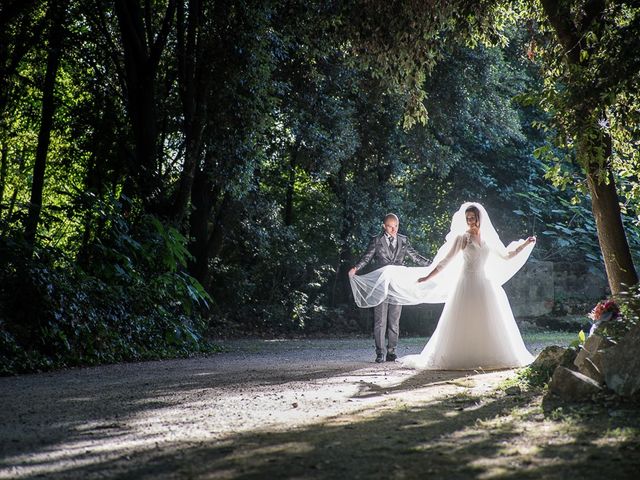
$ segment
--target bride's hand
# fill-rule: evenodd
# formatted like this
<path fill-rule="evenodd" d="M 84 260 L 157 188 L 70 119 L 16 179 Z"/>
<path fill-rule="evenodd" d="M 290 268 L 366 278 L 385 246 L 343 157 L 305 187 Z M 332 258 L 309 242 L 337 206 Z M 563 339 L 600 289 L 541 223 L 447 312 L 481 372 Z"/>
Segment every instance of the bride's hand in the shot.
<path fill-rule="evenodd" d="M 427 281 L 432 278 L 437 270 L 434 270 L 427 275 L 423 277 L 418 278 L 417 282 L 420 283 L 426 282 Z"/>
<path fill-rule="evenodd" d="M 531 236 L 527 238 L 526 242 L 529 243 L 534 243 L 536 242 L 536 238 L 535 236 Z"/>

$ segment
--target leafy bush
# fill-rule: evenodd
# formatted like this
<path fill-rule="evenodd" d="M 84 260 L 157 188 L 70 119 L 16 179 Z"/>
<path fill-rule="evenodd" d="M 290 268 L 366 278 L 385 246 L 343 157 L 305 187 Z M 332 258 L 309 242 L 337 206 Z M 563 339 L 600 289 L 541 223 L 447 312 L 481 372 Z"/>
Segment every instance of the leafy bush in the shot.
<path fill-rule="evenodd" d="M 120 217 L 113 223 L 107 240 L 95 245 L 91 256 L 94 260 L 84 269 L 55 248 L 37 249 L 32 256 L 26 245 L 11 239 L 0 239 L 0 374 L 34 371 L 62 367 L 186 355 L 211 349 L 203 335 L 207 327 L 203 311 L 211 300 L 198 282 L 183 271 L 187 260 L 186 239 L 174 229 L 165 227 L 154 217 L 146 216 L 135 230 Z"/>

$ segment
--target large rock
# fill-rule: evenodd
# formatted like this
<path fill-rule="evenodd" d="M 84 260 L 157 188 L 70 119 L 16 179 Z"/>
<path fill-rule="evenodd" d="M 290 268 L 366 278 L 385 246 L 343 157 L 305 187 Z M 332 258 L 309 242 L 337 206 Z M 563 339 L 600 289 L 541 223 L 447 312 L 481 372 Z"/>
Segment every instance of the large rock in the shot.
<path fill-rule="evenodd" d="M 553 345 L 544 348 L 538 355 L 534 361 L 530 366 L 537 369 L 555 369 L 560 363 L 562 358 L 565 353 L 566 349 L 562 347 Z"/>
<path fill-rule="evenodd" d="M 549 385 L 549 390 L 563 399 L 572 402 L 579 402 L 590 401 L 593 395 L 601 391 L 602 387 L 597 382 L 583 374 L 571 370 L 562 366 L 558 366 L 555 370 L 551 381 Z"/>
<path fill-rule="evenodd" d="M 577 352 L 574 349 L 557 346 L 548 346 L 542 350 L 530 366 L 535 369 L 548 371 L 550 375 L 559 365 L 569 368 L 571 368 Z"/>
<path fill-rule="evenodd" d="M 640 324 L 637 324 L 620 340 L 618 344 L 608 349 L 603 352 L 602 361 L 603 373 L 605 382 L 608 387 L 619 395 L 625 397 L 631 397 L 640 394 Z"/>
<path fill-rule="evenodd" d="M 574 363 L 579 372 L 591 378 L 600 384 L 604 383 L 604 378 L 602 362 L 603 352 L 608 348 L 614 345 L 610 340 L 598 334 L 592 334 L 587 339 L 575 358 Z"/>

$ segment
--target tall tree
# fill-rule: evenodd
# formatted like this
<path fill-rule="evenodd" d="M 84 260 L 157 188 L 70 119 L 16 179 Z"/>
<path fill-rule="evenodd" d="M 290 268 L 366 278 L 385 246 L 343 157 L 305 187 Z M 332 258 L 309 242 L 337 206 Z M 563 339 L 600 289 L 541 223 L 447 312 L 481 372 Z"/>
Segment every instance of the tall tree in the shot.
<path fill-rule="evenodd" d="M 217 68 L 210 52 L 214 46 L 207 41 L 214 36 L 210 25 L 215 22 L 207 22 L 207 17 L 216 18 L 216 8 L 220 8 L 220 2 L 216 2 L 212 9 L 211 3 L 200 0 L 190 0 L 186 2 L 178 2 L 177 10 L 176 45 L 176 58 L 178 65 L 178 88 L 182 107 L 184 142 L 184 159 L 172 207 L 173 212 L 171 216 L 177 224 L 181 224 L 187 214 L 196 170 L 200 162 L 203 148 L 203 135 L 206 123 L 208 108 L 207 102 L 210 97 L 207 95 L 212 69 Z"/>
<path fill-rule="evenodd" d="M 273 87 L 270 82 L 274 59 L 271 53 L 270 15 L 274 6 L 271 2 L 248 4 L 229 1 L 215 2 L 207 23 L 209 55 L 216 62 L 206 65 L 210 69 L 204 101 L 213 108 L 208 109 L 203 137 L 202 157 L 195 168 L 190 200 L 192 209 L 189 225 L 191 242 L 189 248 L 193 257 L 188 271 L 206 286 L 210 279 L 210 262 L 220 254 L 225 236 L 225 224 L 233 213 L 234 202 L 246 195 L 259 158 L 263 155 L 264 136 L 271 121 Z"/>
<path fill-rule="evenodd" d="M 43 0 L 7 0 L 0 5 L 0 115 L 4 110 L 11 91 L 10 82 L 16 71 L 20 62 L 25 55 L 38 41 L 47 23 L 47 17 L 36 15 L 35 11 Z"/>
<path fill-rule="evenodd" d="M 128 113 L 132 128 L 135 145 L 134 161 L 130 169 L 135 185 L 136 194 L 140 196 L 145 206 L 151 210 L 155 203 L 160 192 L 158 167 L 160 160 L 160 152 L 158 134 L 158 111 L 157 82 L 159 65 L 175 20 L 176 0 L 162 1 L 159 9 L 164 11 L 159 13 L 160 19 L 156 20 L 157 13 L 154 2 L 141 2 L 137 0 L 115 0 L 115 6 L 124 54 L 124 67 Z"/>
<path fill-rule="evenodd" d="M 556 86 L 562 86 L 565 91 L 563 99 L 554 101 L 555 124 L 563 135 L 568 135 L 573 139 L 576 159 L 585 172 L 598 234 L 598 238 L 603 257 L 611 291 L 616 295 L 626 286 L 634 285 L 638 280 L 622 221 L 618 194 L 612 169 L 613 155 L 609 113 L 619 94 L 626 94 L 624 87 L 632 77 L 638 77 L 640 64 L 626 54 L 628 48 L 629 36 L 637 38 L 640 33 L 640 13 L 629 6 L 598 0 L 582 2 L 541 0 L 546 19 L 550 24 L 559 48 L 552 49 L 552 54 L 558 55 L 560 62 L 554 62 L 554 66 L 561 66 L 561 77 L 556 79 Z M 611 47 L 622 50 L 623 54 L 618 56 Z"/>
<path fill-rule="evenodd" d="M 45 172 L 55 109 L 55 86 L 66 30 L 66 15 L 67 1 L 49 0 L 47 16 L 49 32 L 47 42 L 47 62 L 42 91 L 42 112 L 36 152 L 28 214 L 25 224 L 24 236 L 28 244 L 34 245 L 38 225 L 42 208 L 44 181 L 45 183 Z"/>

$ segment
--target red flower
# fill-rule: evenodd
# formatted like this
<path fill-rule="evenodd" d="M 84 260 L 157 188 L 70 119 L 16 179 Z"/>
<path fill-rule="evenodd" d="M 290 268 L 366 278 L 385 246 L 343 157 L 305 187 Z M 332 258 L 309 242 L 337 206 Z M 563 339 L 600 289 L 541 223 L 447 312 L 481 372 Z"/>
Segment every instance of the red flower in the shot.
<path fill-rule="evenodd" d="M 593 322 L 606 321 L 616 318 L 619 314 L 619 308 L 614 301 L 609 299 L 609 300 L 600 301 L 593 309 L 588 316 Z"/>

